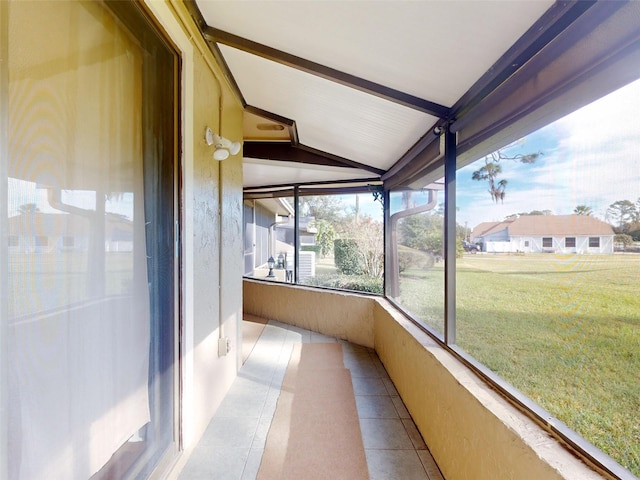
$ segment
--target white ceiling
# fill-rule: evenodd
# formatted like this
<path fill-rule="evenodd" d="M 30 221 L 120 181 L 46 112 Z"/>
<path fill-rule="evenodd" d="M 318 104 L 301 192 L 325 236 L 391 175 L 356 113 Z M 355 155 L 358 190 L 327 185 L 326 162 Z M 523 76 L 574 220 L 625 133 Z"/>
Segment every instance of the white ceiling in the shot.
<path fill-rule="evenodd" d="M 232 48 L 222 46 L 221 50 L 248 104 L 296 120 L 299 140 L 302 144 L 352 160 L 386 170 L 412 145 L 423 135 L 426 128 L 435 122 L 437 118 L 354 89 Z"/>
<path fill-rule="evenodd" d="M 227 1 L 195 0 L 208 26 L 389 88 L 450 108 L 461 98 L 553 3 L 549 0 L 531 1 L 313 1 Z M 388 170 L 424 135 L 432 129 L 438 117 L 236 48 L 218 43 L 219 48 L 238 86 L 246 104 L 295 121 L 300 144 L 362 164 Z M 268 185 L 371 177 L 372 173 L 349 168 L 324 167 L 295 163 L 285 166 L 276 159 L 244 159 L 245 186 Z"/>
<path fill-rule="evenodd" d="M 346 168 L 316 165 L 303 165 L 304 168 L 300 168 L 301 164 L 297 163 L 270 160 L 265 159 L 243 158 L 244 174 L 243 182 L 245 187 L 256 187 L 289 184 L 301 184 L 313 182 L 340 181 L 355 179 L 368 179 L 376 176 L 371 173 L 352 168 Z"/>

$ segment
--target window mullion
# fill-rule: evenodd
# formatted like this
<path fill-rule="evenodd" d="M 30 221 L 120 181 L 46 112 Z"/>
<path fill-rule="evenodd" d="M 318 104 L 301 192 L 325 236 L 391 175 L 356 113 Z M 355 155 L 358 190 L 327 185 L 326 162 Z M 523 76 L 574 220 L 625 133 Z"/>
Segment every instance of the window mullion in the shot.
<path fill-rule="evenodd" d="M 300 242 L 300 207 L 299 190 L 299 186 L 295 186 L 294 189 L 294 253 L 295 251 L 294 260 L 294 283 L 296 284 L 300 281 L 299 272 Z"/>
<path fill-rule="evenodd" d="M 445 272 L 444 283 L 445 307 L 444 311 L 445 315 L 445 344 L 450 345 L 456 344 L 456 326 L 455 307 L 456 285 L 456 165 L 456 135 L 448 127 L 444 133 L 445 155 L 445 196 L 444 213 L 445 217 L 444 240 Z"/>

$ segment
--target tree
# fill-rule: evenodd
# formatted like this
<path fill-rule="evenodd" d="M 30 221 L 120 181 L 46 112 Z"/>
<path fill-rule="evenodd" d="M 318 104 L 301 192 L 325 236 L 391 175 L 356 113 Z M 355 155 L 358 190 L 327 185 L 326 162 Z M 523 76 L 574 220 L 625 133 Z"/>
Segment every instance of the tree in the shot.
<path fill-rule="evenodd" d="M 574 209 L 573 213 L 578 215 L 591 216 L 593 215 L 593 211 L 592 208 L 586 205 L 579 205 Z"/>
<path fill-rule="evenodd" d="M 630 235 L 626 234 L 616 234 L 614 238 L 614 242 L 617 246 L 621 246 L 624 251 L 627 247 L 632 245 L 633 243 L 633 239 Z"/>
<path fill-rule="evenodd" d="M 413 199 L 413 193 L 411 190 L 407 190 L 402 192 L 402 206 L 403 210 L 407 210 L 407 209 L 415 207 L 415 202 Z"/>
<path fill-rule="evenodd" d="M 542 216 L 551 215 L 553 214 L 551 210 L 533 210 L 529 212 L 521 215 L 538 216 Z"/>
<path fill-rule="evenodd" d="M 437 256 L 441 256 L 443 249 L 443 220 L 441 216 L 422 213 L 423 214 L 412 215 L 402 219 L 399 223 L 398 227 L 399 238 L 398 243 L 414 249 L 430 253 Z"/>
<path fill-rule="evenodd" d="M 336 268 L 343 274 L 348 275 L 361 275 L 363 272 L 362 258 L 359 252 L 359 247 L 357 243 L 354 239 L 335 239 L 334 244 L 334 255 Z"/>
<path fill-rule="evenodd" d="M 384 271 L 384 255 L 383 232 L 383 226 L 381 222 L 374 221 L 369 218 L 365 218 L 364 220 L 360 221 L 357 227 L 358 234 L 355 240 L 358 246 L 359 253 L 361 257 L 361 263 L 364 274 L 376 278 L 382 278 Z"/>
<path fill-rule="evenodd" d="M 634 220 L 638 214 L 636 205 L 632 202 L 628 200 L 619 200 L 610 205 L 606 212 L 617 224 L 620 231 L 625 234 L 629 226 L 628 224 Z"/>
<path fill-rule="evenodd" d="M 484 166 L 473 172 L 472 179 L 478 181 L 486 181 L 489 186 L 489 192 L 494 203 L 503 202 L 506 194 L 506 189 L 508 182 L 506 179 L 497 179 L 502 173 L 502 166 L 501 162 L 504 160 L 509 160 L 526 164 L 533 164 L 542 153 L 542 152 L 527 154 L 507 155 L 500 149 L 484 157 Z"/>
<path fill-rule="evenodd" d="M 336 234 L 335 230 L 331 224 L 325 220 L 318 220 L 314 222 L 317 229 L 317 233 L 315 238 L 316 244 L 320 246 L 320 253 L 323 258 L 327 256 L 332 251 L 333 247 L 333 243 L 337 235 Z"/>
<path fill-rule="evenodd" d="M 303 197 L 302 216 L 313 216 L 317 220 L 325 220 L 331 223 L 336 223 L 341 221 L 344 216 L 344 207 L 339 197 L 331 195 L 320 195 L 316 196 L 307 196 Z"/>
<path fill-rule="evenodd" d="M 29 203 L 27 204 L 19 205 L 18 210 L 21 215 L 26 215 L 30 214 L 37 213 L 40 211 L 36 204 L 34 203 Z"/>

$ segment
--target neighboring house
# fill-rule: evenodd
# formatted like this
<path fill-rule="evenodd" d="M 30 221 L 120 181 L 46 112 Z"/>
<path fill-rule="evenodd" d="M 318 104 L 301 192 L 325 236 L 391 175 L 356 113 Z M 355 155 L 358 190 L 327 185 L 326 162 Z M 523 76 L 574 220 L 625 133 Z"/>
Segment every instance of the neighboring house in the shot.
<path fill-rule="evenodd" d="M 300 217 L 299 221 L 300 239 L 300 245 L 315 245 L 315 236 L 318 230 L 313 225 L 316 217 Z M 293 217 L 290 217 L 289 222 L 281 225 L 278 225 L 276 231 L 276 236 L 277 240 L 292 246 L 294 245 L 295 237 L 295 222 Z"/>
<path fill-rule="evenodd" d="M 472 242 L 482 244 L 482 251 L 487 252 L 566 253 L 591 253 L 608 254 L 614 252 L 614 231 L 610 225 L 594 217 L 583 215 L 526 215 L 499 222 L 485 222 L 478 225 L 472 231 Z"/>
<path fill-rule="evenodd" d="M 289 267 L 293 265 L 295 258 L 295 228 L 294 209 L 288 198 L 270 198 L 245 202 L 244 209 L 245 239 L 245 275 L 262 277 L 269 257 L 273 257 L 277 261 L 279 255 L 286 256 Z M 301 217 L 299 224 L 301 246 L 315 244 L 315 235 L 316 231 L 313 225 L 314 217 Z M 305 271 L 300 273 L 301 278 L 315 275 L 315 260 L 313 252 L 301 252 L 301 268 Z"/>
<path fill-rule="evenodd" d="M 90 245 L 92 235 L 96 234 L 99 230 L 91 226 L 89 218 L 70 214 L 58 214 L 35 212 L 10 217 L 8 221 L 8 245 L 10 253 L 45 253 L 57 251 L 86 251 Z M 131 252 L 133 248 L 133 225 L 131 221 L 118 215 L 104 215 L 104 239 L 105 251 Z"/>

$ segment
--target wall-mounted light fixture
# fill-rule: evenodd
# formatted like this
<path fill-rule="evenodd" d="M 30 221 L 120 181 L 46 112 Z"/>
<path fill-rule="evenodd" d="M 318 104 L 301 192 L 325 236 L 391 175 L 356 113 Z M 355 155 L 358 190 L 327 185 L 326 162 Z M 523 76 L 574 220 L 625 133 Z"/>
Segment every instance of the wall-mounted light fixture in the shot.
<path fill-rule="evenodd" d="M 205 133 L 205 139 L 208 145 L 215 145 L 215 150 L 213 156 L 214 159 L 219 161 L 227 159 L 231 153 L 231 155 L 235 155 L 240 152 L 241 146 L 240 142 L 234 142 L 213 132 L 208 126 Z"/>

